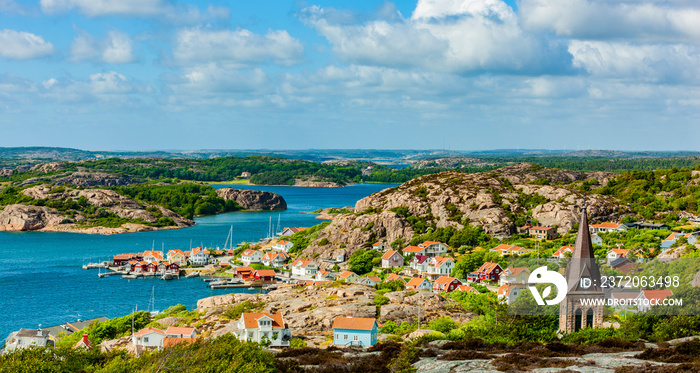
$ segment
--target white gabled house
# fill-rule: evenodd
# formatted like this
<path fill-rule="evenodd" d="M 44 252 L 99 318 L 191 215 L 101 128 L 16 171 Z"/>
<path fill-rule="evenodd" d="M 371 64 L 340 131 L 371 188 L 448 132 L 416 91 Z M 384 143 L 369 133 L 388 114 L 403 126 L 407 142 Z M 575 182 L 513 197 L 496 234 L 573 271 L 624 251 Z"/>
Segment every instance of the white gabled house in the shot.
<path fill-rule="evenodd" d="M 241 260 L 245 266 L 248 266 L 253 263 L 261 263 L 262 261 L 263 254 L 260 252 L 256 250 L 250 249 L 244 251 L 241 255 Z"/>
<path fill-rule="evenodd" d="M 183 251 L 179 249 L 176 249 L 168 251 L 167 256 L 168 262 L 172 263 L 176 263 L 180 266 L 184 266 L 187 262 L 186 257 Z"/>
<path fill-rule="evenodd" d="M 618 231 L 626 231 L 629 229 L 626 225 L 618 223 L 604 222 L 606 223 L 595 224 L 589 225 L 589 229 L 590 233 L 604 233 Z"/>
<path fill-rule="evenodd" d="M 498 281 L 499 285 L 515 285 L 524 288 L 528 283 L 529 276 L 531 272 L 527 267 L 517 267 L 509 266 L 502 272 Z"/>
<path fill-rule="evenodd" d="M 163 261 L 164 259 L 162 251 L 145 251 L 143 257 L 143 261 L 150 263 Z"/>
<path fill-rule="evenodd" d="M 236 325 L 237 329 L 233 332 L 239 340 L 260 343 L 266 340 L 270 341 L 270 347 L 284 347 L 289 345 L 292 335 L 281 313 L 267 314 L 269 313 L 243 313 L 238 321 Z"/>
<path fill-rule="evenodd" d="M 288 260 L 288 256 L 283 252 L 267 252 L 262 257 L 262 263 L 267 266 L 278 268 L 283 267 L 287 260 Z"/>
<path fill-rule="evenodd" d="M 155 328 L 149 327 L 141 330 L 133 334 L 132 341 L 134 346 L 138 346 L 154 348 L 161 348 L 163 345 L 163 341 L 167 335 L 165 331 Z"/>
<path fill-rule="evenodd" d="M 293 243 L 289 241 L 285 240 L 280 240 L 273 246 L 273 250 L 280 251 L 287 253 L 288 253 L 291 248 L 293 247 Z"/>
<path fill-rule="evenodd" d="M 404 264 L 404 259 L 402 255 L 397 251 L 393 250 L 389 250 L 381 257 L 381 262 L 382 268 L 387 268 L 402 267 Z"/>
<path fill-rule="evenodd" d="M 334 281 L 335 279 L 335 275 L 331 274 L 329 271 L 321 270 L 315 274 L 314 279 L 314 280 L 321 281 Z"/>
<path fill-rule="evenodd" d="M 191 250 L 188 260 L 192 265 L 205 265 L 209 263 L 210 257 L 208 251 L 203 250 L 198 247 Z"/>
<path fill-rule="evenodd" d="M 380 251 L 380 252 L 384 250 L 384 246 L 383 243 L 379 242 L 377 242 L 372 245 L 373 250 Z"/>
<path fill-rule="evenodd" d="M 292 275 L 303 276 L 314 276 L 318 271 L 318 266 L 315 262 L 306 260 L 299 259 L 291 263 Z"/>
<path fill-rule="evenodd" d="M 567 252 L 569 255 L 573 253 L 574 247 L 572 246 L 563 246 L 554 253 L 552 254 L 552 258 L 556 260 L 556 261 L 560 261 L 563 260 L 567 258 Z"/>
<path fill-rule="evenodd" d="M 448 246 L 443 243 L 435 241 L 426 241 L 418 245 L 418 246 L 425 249 L 425 253 L 428 257 L 432 257 L 441 256 L 447 253 Z"/>
<path fill-rule="evenodd" d="M 521 292 L 520 288 L 514 285 L 505 284 L 505 285 L 500 286 L 497 292 L 498 299 L 505 299 L 506 304 L 512 304 Z"/>
<path fill-rule="evenodd" d="M 426 272 L 430 258 L 424 255 L 416 255 L 409 261 L 410 268 L 420 273 Z"/>
<path fill-rule="evenodd" d="M 616 248 L 609 251 L 606 256 L 607 260 L 607 264 L 609 265 L 616 260 L 622 258 L 627 258 L 627 257 L 629 253 L 629 249 L 626 249 Z"/>
<path fill-rule="evenodd" d="M 455 264 L 454 260 L 450 257 L 437 256 L 429 259 L 426 271 L 424 273 L 426 277 L 432 280 L 436 280 L 443 276 L 449 276 L 454 268 Z"/>
<path fill-rule="evenodd" d="M 360 279 L 358 283 L 364 285 L 370 286 L 374 286 L 377 284 L 382 282 L 381 278 L 380 278 L 376 276 L 365 276 Z"/>

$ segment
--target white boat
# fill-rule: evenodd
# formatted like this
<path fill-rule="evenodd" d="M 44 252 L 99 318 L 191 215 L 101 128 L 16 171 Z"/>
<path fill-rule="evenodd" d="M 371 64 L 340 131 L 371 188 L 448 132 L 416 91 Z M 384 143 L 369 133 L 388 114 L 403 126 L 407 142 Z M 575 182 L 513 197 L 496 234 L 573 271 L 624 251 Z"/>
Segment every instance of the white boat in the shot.
<path fill-rule="evenodd" d="M 151 298 L 149 302 L 149 312 L 151 316 L 155 316 L 161 313 L 159 312 L 161 311 L 155 310 L 155 296 L 154 298 L 155 290 L 155 286 L 153 286 L 152 289 L 152 294 Z"/>

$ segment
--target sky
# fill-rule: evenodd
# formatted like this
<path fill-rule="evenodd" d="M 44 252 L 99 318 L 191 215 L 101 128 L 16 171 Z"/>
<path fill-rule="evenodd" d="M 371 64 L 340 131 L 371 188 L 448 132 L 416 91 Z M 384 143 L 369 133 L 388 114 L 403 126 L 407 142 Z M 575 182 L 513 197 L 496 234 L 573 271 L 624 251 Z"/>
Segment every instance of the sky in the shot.
<path fill-rule="evenodd" d="M 700 150 L 700 2 L 696 0 L 514 0 L 323 1 L 47 0 L 0 0 L 0 147 L 53 146 L 97 150 L 218 149 L 448 149 L 453 150 L 534 149 Z"/>

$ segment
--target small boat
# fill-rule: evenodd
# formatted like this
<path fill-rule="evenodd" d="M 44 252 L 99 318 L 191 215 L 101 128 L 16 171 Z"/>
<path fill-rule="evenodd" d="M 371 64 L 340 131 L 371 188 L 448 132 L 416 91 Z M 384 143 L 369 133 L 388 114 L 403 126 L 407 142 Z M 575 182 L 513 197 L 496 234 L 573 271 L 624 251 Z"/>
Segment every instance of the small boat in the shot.
<path fill-rule="evenodd" d="M 162 280 L 171 280 L 173 279 L 173 275 L 169 273 L 164 273 L 161 277 Z"/>
<path fill-rule="evenodd" d="M 251 287 L 248 288 L 248 290 L 255 290 L 256 288 L 251 286 Z"/>

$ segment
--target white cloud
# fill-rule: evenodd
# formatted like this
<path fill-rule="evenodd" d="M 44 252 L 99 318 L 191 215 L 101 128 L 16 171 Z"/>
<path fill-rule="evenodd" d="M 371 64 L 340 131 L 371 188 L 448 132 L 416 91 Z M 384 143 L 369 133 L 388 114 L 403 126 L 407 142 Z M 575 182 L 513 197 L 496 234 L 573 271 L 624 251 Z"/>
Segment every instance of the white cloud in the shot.
<path fill-rule="evenodd" d="M 636 45 L 624 42 L 584 41 L 572 41 L 569 50 L 574 57 L 574 66 L 582 68 L 594 77 L 609 79 L 622 79 L 630 81 L 681 84 L 700 84 L 700 77 L 696 74 L 700 69 L 700 48 L 692 46 L 675 44 L 676 45 Z"/>
<path fill-rule="evenodd" d="M 115 31 L 109 32 L 108 43 L 102 55 L 103 60 L 108 63 L 128 63 L 133 62 L 135 58 L 132 53 L 132 42 L 128 35 Z"/>
<path fill-rule="evenodd" d="M 687 42 L 696 43 L 700 42 L 700 3 L 696 2 L 665 0 L 632 1 L 628 0 L 522 0 L 519 4 L 519 14 L 525 27 L 535 30 L 548 29 L 559 35 L 583 39 L 604 39 L 623 38 L 635 40 L 654 41 Z"/>
<path fill-rule="evenodd" d="M 0 56 L 7 58 L 23 60 L 44 57 L 52 54 L 54 51 L 53 45 L 45 40 L 40 36 L 31 33 L 5 29 L 0 31 Z"/>
<path fill-rule="evenodd" d="M 311 6 L 301 11 L 301 18 L 315 27 L 331 44 L 335 53 L 344 61 L 370 65 L 399 67 L 403 66 L 418 67 L 436 71 L 463 73 L 488 71 L 522 73 L 528 74 L 546 71 L 553 74 L 570 68 L 570 56 L 563 45 L 523 31 L 513 10 L 500 0 L 420 0 L 410 19 L 375 20 L 360 24 L 336 21 L 336 11 Z"/>
<path fill-rule="evenodd" d="M 137 101 L 153 91 L 151 87 L 131 80 L 124 75 L 114 71 L 110 71 L 105 73 L 97 73 L 89 75 L 88 80 L 80 80 L 51 78 L 41 83 L 45 89 L 40 93 L 42 97 L 56 102 L 79 103 L 96 101 L 107 102 L 120 102 L 124 103 L 132 101 Z"/>
<path fill-rule="evenodd" d="M 229 17 L 229 11 L 227 7 L 209 6 L 203 11 L 197 7 L 189 5 L 173 5 L 170 1 L 160 0 L 41 0 L 41 10 L 48 14 L 54 14 L 66 12 L 74 9 L 89 17 L 120 16 L 155 17 L 159 17 L 173 22 L 184 23 L 196 23 L 214 19 L 225 19 Z"/>
<path fill-rule="evenodd" d="M 244 64 L 269 60 L 282 64 L 290 64 L 297 62 L 303 52 L 303 46 L 298 40 L 292 37 L 284 30 L 279 31 L 271 30 L 265 35 L 260 35 L 244 29 L 233 30 L 207 31 L 199 29 L 188 29 L 179 32 L 176 39 L 173 55 L 181 63 L 216 61 L 225 61 Z"/>
<path fill-rule="evenodd" d="M 71 60 L 76 63 L 85 61 L 98 60 L 108 63 L 119 64 L 135 62 L 135 57 L 132 51 L 132 41 L 128 35 L 117 31 L 112 31 L 102 40 L 97 40 L 91 35 L 79 29 L 78 34 L 71 45 Z"/>

